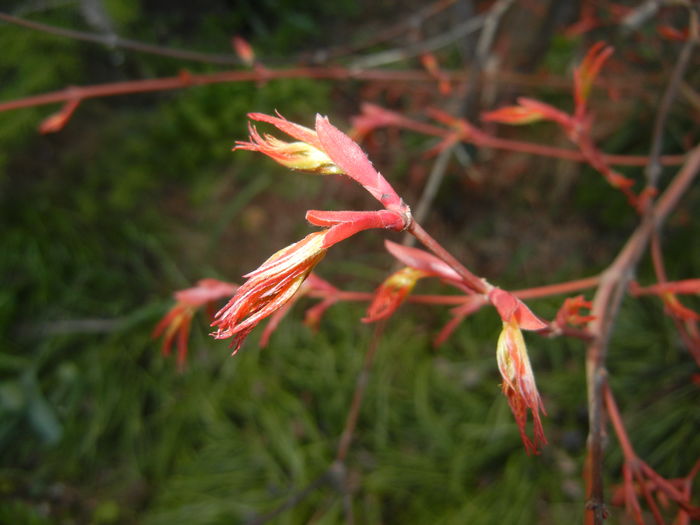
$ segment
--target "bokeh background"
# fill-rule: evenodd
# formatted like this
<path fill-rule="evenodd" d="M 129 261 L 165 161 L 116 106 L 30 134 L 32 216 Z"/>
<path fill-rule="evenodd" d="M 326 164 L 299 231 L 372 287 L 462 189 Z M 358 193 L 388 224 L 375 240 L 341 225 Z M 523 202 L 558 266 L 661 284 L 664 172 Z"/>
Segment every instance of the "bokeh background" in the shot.
<path fill-rule="evenodd" d="M 0 114 L 0 524 L 226 524 L 251 522 L 280 506 L 323 474 L 332 462 L 363 357 L 373 337 L 373 328 L 361 323 L 363 304 L 340 304 L 329 310 L 316 334 L 301 323 L 308 300 L 297 304 L 263 351 L 257 347 L 258 329 L 233 359 L 225 343 L 211 340 L 205 318 L 195 318 L 187 369 L 181 373 L 150 336 L 154 326 L 172 304 L 171 293 L 206 277 L 237 281 L 275 251 L 312 231 L 302 218 L 306 209 L 375 209 L 370 197 L 343 179 L 295 174 L 252 152 L 230 152 L 234 141 L 246 139 L 247 111 L 280 112 L 290 119 L 309 126 L 318 111 L 347 131 L 362 102 L 372 102 L 423 120 L 429 106 L 478 120 L 478 114 L 525 95 L 571 109 L 571 72 L 593 41 L 606 40 L 617 48 L 591 103 L 597 115 L 596 138 L 607 153 L 647 154 L 658 101 L 682 43 L 659 36 L 657 21 L 684 28 L 683 11 L 668 9 L 626 32 L 612 7 L 635 8 L 639 2 L 522 1 L 510 5 L 485 64 L 474 62 L 478 33 L 453 38 L 433 51 L 443 70 L 494 72 L 482 82 L 454 82 L 451 93 L 440 92 L 438 82 L 293 79 L 219 84 L 85 101 L 60 133 L 41 135 L 37 126 L 60 106 L 31 107 Z M 405 305 L 389 322 L 381 339 L 347 465 L 349 495 L 357 523 L 552 524 L 578 522 L 584 513 L 582 472 L 587 424 L 583 342 L 526 337 L 548 417 L 543 421 L 550 444 L 538 457 L 527 457 L 500 386 L 494 351 L 501 321 L 487 309 L 464 322 L 444 345 L 435 349 L 431 341 L 450 316 L 447 308 Z M 491 1 L 224 1 L 179 2 L 123 0 L 4 1 L 2 11 L 47 24 L 189 50 L 230 55 L 233 34 L 249 40 L 262 64 L 271 69 L 298 65 L 362 67 L 394 50 L 394 60 L 374 66 L 385 71 L 424 70 L 412 46 L 440 37 L 492 6 Z M 428 229 L 476 272 L 506 288 L 522 288 L 594 275 L 607 265 L 636 224 L 636 215 L 593 169 L 574 163 L 463 146 L 452 158 L 425 222 Z M 700 452 L 698 373 L 657 299 L 624 302 L 609 358 L 610 380 L 638 453 L 668 478 L 684 476 Z M 218 71 L 226 67 L 163 57 L 71 39 L 0 22 L 0 102 L 72 86 Z M 363 143 L 373 162 L 411 203 L 419 200 L 436 157 L 429 154 L 437 140 L 414 133 L 380 129 Z M 333 249 L 316 271 L 343 289 L 372 291 L 394 266 L 378 233 L 368 232 Z M 696 184 L 672 216 L 663 237 L 670 279 L 698 277 L 700 266 L 700 191 Z M 692 66 L 667 122 L 664 152 L 681 154 L 698 142 L 700 68 Z M 341 490 L 325 484 L 269 523 L 345 523 Z M 553 125 L 545 124 L 499 133 L 567 148 L 568 142 Z M 620 482 L 621 453 L 611 434 L 605 463 L 608 498 Z M 551 319 L 563 298 L 530 302 L 536 313 Z M 602 21 L 597 27 L 576 26 L 587 8 Z M 654 281 L 646 259 L 636 279 L 645 284 Z M 622 508 L 611 505 L 611 523 L 625 523 Z M 438 283 L 420 283 L 418 292 L 445 292 Z M 623 169 L 626 176 L 642 181 L 641 169 Z M 664 184 L 676 170 L 664 170 Z"/>

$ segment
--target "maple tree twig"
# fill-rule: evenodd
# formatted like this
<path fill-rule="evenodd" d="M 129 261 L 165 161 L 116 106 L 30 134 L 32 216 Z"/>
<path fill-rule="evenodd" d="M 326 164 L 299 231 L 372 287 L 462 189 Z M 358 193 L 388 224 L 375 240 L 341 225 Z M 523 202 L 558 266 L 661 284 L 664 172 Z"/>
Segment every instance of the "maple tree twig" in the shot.
<path fill-rule="evenodd" d="M 100 34 L 69 29 L 32 21 L 10 15 L 4 12 L 0 12 L 0 20 L 7 23 L 50 34 L 77 40 L 102 44 L 108 47 L 128 49 L 134 51 L 184 60 L 225 65 L 240 65 L 242 61 L 232 54 L 217 54 L 197 52 L 186 50 L 154 45 L 130 39 L 122 38 L 115 34 Z"/>
<path fill-rule="evenodd" d="M 689 8 L 690 18 L 689 29 L 689 36 L 685 42 L 674 67 L 670 80 L 662 96 L 656 116 L 653 129 L 652 144 L 650 149 L 649 160 L 646 170 L 647 183 L 649 187 L 656 188 L 661 171 L 660 157 L 663 146 L 663 133 L 670 110 L 688 67 L 692 53 L 698 34 L 698 15 L 694 9 Z"/>
<path fill-rule="evenodd" d="M 586 466 L 587 496 L 586 523 L 600 525 L 604 522 L 605 516 L 602 473 L 604 424 L 603 419 L 603 401 L 607 378 L 605 366 L 608 345 L 615 319 L 634 269 L 647 246 L 654 231 L 661 226 L 669 214 L 675 207 L 690 185 L 700 169 L 700 144 L 688 154 L 688 160 L 656 203 L 648 208 L 640 224 L 630 237 L 610 266 L 601 275 L 601 282 L 593 300 L 591 313 L 595 318 L 589 325 L 589 329 L 595 338 L 588 347 L 586 361 L 589 414 L 588 454 Z"/>

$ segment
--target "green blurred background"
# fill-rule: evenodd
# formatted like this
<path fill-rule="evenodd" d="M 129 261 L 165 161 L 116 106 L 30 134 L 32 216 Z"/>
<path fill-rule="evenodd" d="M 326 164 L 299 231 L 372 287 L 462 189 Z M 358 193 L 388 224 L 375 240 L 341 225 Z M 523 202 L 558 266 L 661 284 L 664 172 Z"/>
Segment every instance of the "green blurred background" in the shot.
<path fill-rule="evenodd" d="M 343 130 L 370 91 L 362 83 L 298 80 L 219 85 L 86 101 L 61 133 L 40 136 L 36 126 L 58 107 L 48 106 L 0 113 L 0 345 L 0 524 L 216 524 L 245 523 L 275 508 L 324 472 L 333 459 L 364 353 L 372 338 L 372 328 L 360 323 L 363 305 L 345 303 L 331 308 L 316 335 L 302 324 L 305 300 L 290 313 L 264 350 L 257 349 L 258 329 L 235 358 L 230 358 L 226 343 L 210 340 L 205 320 L 195 319 L 187 370 L 180 374 L 149 334 L 171 303 L 171 293 L 206 276 L 235 281 L 274 252 L 312 230 L 302 221 L 305 209 L 373 209 L 372 201 L 342 181 L 294 174 L 252 153 L 230 151 L 234 141 L 246 138 L 246 112 L 278 110 L 292 120 L 311 126 L 315 112 L 327 114 Z M 446 309 L 408 305 L 391 320 L 381 341 L 347 465 L 357 523 L 554 524 L 581 521 L 584 495 L 581 474 L 587 428 L 583 343 L 528 337 L 531 356 L 548 415 L 544 422 L 550 445 L 538 457 L 527 457 L 500 387 L 494 351 L 500 322 L 490 310 L 468 319 L 442 348 L 435 350 L 430 341 L 450 315 Z M 520 288 L 591 275 L 604 268 L 634 226 L 635 216 L 592 170 L 536 161 L 516 175 L 491 155 L 466 178 L 458 163 L 452 166 L 426 224 L 479 273 L 506 287 Z M 293 64 L 304 52 L 363 39 L 424 5 L 420 2 L 225 1 L 185 2 L 106 0 L 99 3 L 118 35 L 181 48 L 226 53 L 233 34 L 246 37 L 270 66 Z M 683 476 L 700 453 L 700 394 L 690 378 L 697 372 L 657 300 L 626 300 L 608 359 L 611 381 L 638 453 L 666 477 Z M 216 66 L 189 63 L 69 40 L 4 24 L 0 26 L 0 102 L 75 85 L 217 70 Z M 371 291 L 393 266 L 378 234 L 368 233 L 335 248 L 318 268 L 319 275 L 344 288 Z M 379 135 L 375 162 L 405 195 L 416 200 L 432 161 L 422 155 L 433 143 L 417 135 Z M 697 186 L 671 220 L 665 244 L 671 279 L 697 277 L 700 261 Z M 655 109 L 642 99 L 609 127 L 604 150 L 645 154 Z M 313 492 L 296 507 L 274 518 L 271 523 L 343 523 L 342 500 L 328 485 Z M 46 3 L 13 1 L 8 12 L 56 25 L 92 30 L 81 2 Z M 554 36 L 536 66 L 566 77 L 586 41 Z M 683 152 L 683 138 L 698 131 L 697 121 L 682 103 L 671 114 L 666 152 Z M 611 435 L 605 464 L 608 488 L 620 481 L 621 454 Z M 567 105 L 566 94 L 542 86 L 523 93 Z M 642 45 L 647 67 L 660 64 L 669 49 Z M 551 318 L 562 300 L 532 301 L 536 313 Z M 410 89 L 392 98 L 389 89 L 381 97 L 406 108 Z M 553 141 L 557 131 L 544 127 L 527 138 Z M 443 65 L 458 68 L 463 56 L 448 52 Z M 637 278 L 650 283 L 651 271 L 645 261 Z M 624 523 L 621 509 L 612 508 L 612 523 Z M 418 292 L 441 291 L 440 285 L 421 284 Z M 551 183 L 558 173 L 570 177 L 565 185 Z M 649 88 L 655 97 L 664 84 Z"/>

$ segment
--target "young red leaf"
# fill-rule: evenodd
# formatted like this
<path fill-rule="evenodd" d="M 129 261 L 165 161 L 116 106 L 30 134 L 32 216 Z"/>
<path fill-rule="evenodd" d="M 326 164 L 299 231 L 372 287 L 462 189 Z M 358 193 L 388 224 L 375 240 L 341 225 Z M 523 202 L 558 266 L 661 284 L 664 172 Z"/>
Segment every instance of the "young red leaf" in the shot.
<path fill-rule="evenodd" d="M 379 287 L 375 292 L 374 297 L 367 311 L 367 315 L 361 320 L 366 323 L 375 322 L 379 320 L 389 318 L 405 300 L 412 290 L 419 279 L 428 276 L 425 272 L 409 267 L 405 267 L 389 276 Z"/>
<path fill-rule="evenodd" d="M 430 275 L 442 278 L 451 281 L 461 282 L 461 278 L 458 273 L 443 261 L 437 257 L 423 250 L 417 248 L 404 246 L 385 239 L 385 248 L 397 259 L 406 265 L 425 272 Z"/>
<path fill-rule="evenodd" d="M 502 388 L 515 419 L 523 442 L 528 454 L 537 454 L 539 447 L 547 443 L 540 418 L 540 413 L 546 415 L 537 387 L 520 327 L 516 317 L 512 316 L 509 320 L 503 322 L 503 330 L 499 338 L 497 348 L 497 357 L 499 370 L 503 379 Z M 534 440 L 530 439 L 526 432 L 527 416 L 528 409 L 532 415 Z"/>
<path fill-rule="evenodd" d="M 585 110 L 586 103 L 593 83 L 604 63 L 614 51 L 612 47 L 606 46 L 604 42 L 596 42 L 589 50 L 581 63 L 574 72 L 574 96 L 577 115 L 582 115 Z"/>
<path fill-rule="evenodd" d="M 308 210 L 306 216 L 307 220 L 314 225 L 326 227 L 331 226 L 324 241 L 324 247 L 329 247 L 363 230 L 379 228 L 400 231 L 406 227 L 404 215 L 397 212 L 387 210 L 369 211 L 332 211 Z"/>
<path fill-rule="evenodd" d="M 547 328 L 549 325 L 534 314 L 525 304 L 512 294 L 498 288 L 494 288 L 489 294 L 489 298 L 491 302 L 497 310 L 503 322 L 509 322 L 514 319 L 520 329 L 536 331 Z"/>
<path fill-rule="evenodd" d="M 543 120 L 546 116 L 541 112 L 536 109 L 519 106 L 507 106 L 489 112 L 483 113 L 481 117 L 484 121 L 513 125 L 523 125 Z"/>
<path fill-rule="evenodd" d="M 316 121 L 316 130 L 323 149 L 333 161 L 347 175 L 360 184 L 374 197 L 382 203 L 385 207 L 399 211 L 405 211 L 406 206 L 392 187 L 380 173 L 376 171 L 362 149 L 349 137 L 331 124 L 327 118 L 317 114 Z"/>

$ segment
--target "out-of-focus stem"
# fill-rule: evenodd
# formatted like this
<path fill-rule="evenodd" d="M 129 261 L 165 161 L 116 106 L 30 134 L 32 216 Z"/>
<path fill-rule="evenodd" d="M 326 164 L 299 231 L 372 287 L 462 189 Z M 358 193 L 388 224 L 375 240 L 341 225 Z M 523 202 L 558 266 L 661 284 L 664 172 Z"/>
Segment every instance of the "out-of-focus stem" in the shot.
<path fill-rule="evenodd" d="M 512 291 L 513 295 L 521 299 L 528 299 L 548 297 L 588 289 L 597 286 L 600 276 L 594 276 L 577 280 Z M 332 291 L 320 290 L 313 290 L 308 293 L 309 297 L 322 298 L 327 298 L 331 297 L 339 301 L 359 302 L 370 301 L 374 298 L 374 293 L 370 292 L 349 291 L 339 290 Z M 464 304 L 469 296 L 463 295 L 415 294 L 407 296 L 406 300 L 413 303 L 428 304 L 451 305 L 456 306 Z"/>
<path fill-rule="evenodd" d="M 616 316 L 633 272 L 654 231 L 661 226 L 670 212 L 674 209 L 681 197 L 685 193 L 700 169 L 700 146 L 696 146 L 690 153 L 687 161 L 654 206 L 649 208 L 644 215 L 641 223 L 630 237 L 614 261 L 601 275 L 600 285 L 593 300 L 591 314 L 596 318 L 588 325 L 594 339 L 588 347 L 586 360 L 589 415 L 588 455 L 586 465 L 587 497 L 586 524 L 602 525 L 605 518 L 602 469 L 603 457 L 603 434 L 604 428 L 603 407 L 606 384 L 606 374 L 605 363 L 609 341 Z"/>
<path fill-rule="evenodd" d="M 649 161 L 646 168 L 647 185 L 654 188 L 658 185 L 658 179 L 661 173 L 660 155 L 662 150 L 665 125 L 674 99 L 690 62 L 694 45 L 698 36 L 698 16 L 695 9 L 689 8 L 690 21 L 689 36 L 684 45 L 674 67 L 670 80 L 663 95 L 657 112 L 653 130 L 652 143 L 649 156 Z"/>
<path fill-rule="evenodd" d="M 339 443 L 336 455 L 336 462 L 341 463 L 345 461 L 354 433 L 356 427 L 360 409 L 366 388 L 376 352 L 384 330 L 385 322 L 380 321 L 375 324 L 374 332 L 365 356 L 362 367 L 356 379 L 356 384 L 351 405 L 347 415 L 343 431 Z"/>
<path fill-rule="evenodd" d="M 600 280 L 600 276 L 592 276 L 592 277 L 537 287 L 511 291 L 515 296 L 521 299 L 528 299 L 546 297 L 578 291 L 591 288 L 597 286 Z"/>

